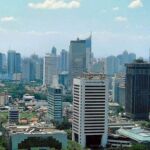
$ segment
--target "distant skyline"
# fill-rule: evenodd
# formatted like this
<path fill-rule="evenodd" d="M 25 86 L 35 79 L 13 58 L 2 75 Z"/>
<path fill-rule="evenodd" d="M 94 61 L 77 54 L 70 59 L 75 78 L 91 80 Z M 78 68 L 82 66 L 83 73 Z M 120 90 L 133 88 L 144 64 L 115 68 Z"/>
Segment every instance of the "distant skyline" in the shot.
<path fill-rule="evenodd" d="M 82 39 L 87 38 L 92 31 L 92 50 L 96 57 L 103 57 L 111 55 L 116 55 L 121 53 L 125 50 L 136 53 L 138 57 L 148 58 L 150 45 L 150 14 L 149 10 L 150 2 L 149 0 L 18 0 L 0 0 L 0 51 L 5 53 L 10 49 L 15 50 L 20 53 L 24 56 L 28 56 L 34 53 L 44 57 L 45 53 L 50 52 L 52 47 L 55 46 L 59 52 L 63 49 L 69 50 L 70 40 L 74 40 L 78 37 Z"/>

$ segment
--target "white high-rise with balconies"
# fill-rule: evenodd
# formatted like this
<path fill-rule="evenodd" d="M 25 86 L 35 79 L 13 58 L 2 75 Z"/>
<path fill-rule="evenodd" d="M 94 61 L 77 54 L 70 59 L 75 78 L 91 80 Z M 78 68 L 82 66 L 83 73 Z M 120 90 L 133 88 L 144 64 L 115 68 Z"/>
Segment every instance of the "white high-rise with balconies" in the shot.
<path fill-rule="evenodd" d="M 96 148 L 101 146 L 105 147 L 107 143 L 108 125 L 108 83 L 105 75 L 103 74 L 84 74 L 83 76 L 79 78 L 75 78 L 73 82 L 73 115 L 72 134 L 72 139 L 82 145 L 83 149 L 85 147 L 94 147 Z"/>

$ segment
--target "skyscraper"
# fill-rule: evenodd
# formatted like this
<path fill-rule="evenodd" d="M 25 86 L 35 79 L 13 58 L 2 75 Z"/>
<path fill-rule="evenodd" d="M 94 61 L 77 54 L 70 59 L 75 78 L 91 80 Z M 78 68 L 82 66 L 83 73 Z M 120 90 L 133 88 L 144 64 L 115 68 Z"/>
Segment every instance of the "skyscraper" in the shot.
<path fill-rule="evenodd" d="M 91 36 L 85 40 L 81 40 L 78 38 L 77 40 L 73 41 L 70 42 L 69 53 L 69 67 L 70 81 L 72 85 L 73 78 L 80 76 L 83 72 L 88 72 L 90 71 L 91 59 Z"/>
<path fill-rule="evenodd" d="M 112 97 L 113 101 L 118 103 L 123 106 L 124 106 L 125 100 L 125 74 L 115 74 L 114 78 L 113 76 L 112 79 Z"/>
<path fill-rule="evenodd" d="M 57 75 L 57 56 L 50 54 L 46 54 L 44 58 L 44 62 L 43 77 L 43 84 L 46 85 L 51 85 L 52 83 L 53 76 Z"/>
<path fill-rule="evenodd" d="M 7 59 L 8 63 L 7 61 L 8 69 L 8 74 L 11 75 L 14 73 L 15 73 L 15 60 L 16 52 L 11 50 L 12 51 L 8 51 L 8 58 Z"/>
<path fill-rule="evenodd" d="M 57 55 L 57 51 L 56 47 L 52 47 L 51 54 L 55 56 Z"/>
<path fill-rule="evenodd" d="M 21 54 L 20 53 L 16 53 L 15 58 L 15 73 L 21 73 Z"/>
<path fill-rule="evenodd" d="M 126 113 L 128 117 L 137 120 L 142 120 L 140 119 L 147 120 L 149 119 L 149 115 L 150 97 L 150 64 L 145 62 L 142 60 L 138 60 L 133 63 L 129 64 L 126 64 L 126 88 L 125 103 L 125 107 Z"/>
<path fill-rule="evenodd" d="M 22 77 L 23 81 L 27 82 L 31 81 L 31 76 L 30 78 L 31 72 L 30 74 L 31 66 L 31 62 L 30 58 L 25 58 L 23 59 L 22 68 Z"/>
<path fill-rule="evenodd" d="M 37 62 L 34 63 L 36 63 L 35 70 L 35 79 L 38 80 L 43 80 L 43 58 L 39 58 Z"/>
<path fill-rule="evenodd" d="M 68 67 L 69 63 L 68 64 L 69 59 L 69 55 L 67 51 L 63 49 L 60 54 L 60 71 L 63 72 L 64 71 L 68 71 Z"/>
<path fill-rule="evenodd" d="M 116 57 L 119 59 L 120 66 L 119 67 L 119 72 L 121 72 L 125 73 L 125 64 L 128 63 L 132 63 L 136 58 L 136 54 L 132 53 L 128 53 L 126 50 L 121 54 Z"/>
<path fill-rule="evenodd" d="M 105 71 L 106 69 L 106 74 L 110 76 L 112 76 L 116 73 L 118 72 L 119 68 L 119 60 L 114 56 L 110 56 L 106 58 L 106 67 Z"/>
<path fill-rule="evenodd" d="M 62 90 L 60 86 L 57 82 L 58 82 L 58 81 L 57 77 L 56 79 L 53 79 L 53 83 L 52 85 L 48 87 L 48 114 L 51 121 L 59 122 L 59 124 L 62 120 Z"/>
<path fill-rule="evenodd" d="M 0 73 L 4 73 L 5 72 L 6 62 L 6 58 L 5 54 L 1 53 L 0 54 Z"/>
<path fill-rule="evenodd" d="M 73 113 L 72 134 L 72 139 L 82 145 L 83 149 L 85 147 L 93 147 L 98 148 L 100 145 L 105 146 L 107 142 L 108 122 L 108 84 L 106 78 L 104 74 L 84 74 L 83 76 L 79 78 L 75 78 L 73 82 Z"/>
<path fill-rule="evenodd" d="M 16 53 L 16 52 L 11 50 L 9 51 L 8 52 L 8 57 L 7 61 L 8 69 L 8 75 L 12 76 L 14 73 L 21 73 L 21 57 L 20 53 Z"/>

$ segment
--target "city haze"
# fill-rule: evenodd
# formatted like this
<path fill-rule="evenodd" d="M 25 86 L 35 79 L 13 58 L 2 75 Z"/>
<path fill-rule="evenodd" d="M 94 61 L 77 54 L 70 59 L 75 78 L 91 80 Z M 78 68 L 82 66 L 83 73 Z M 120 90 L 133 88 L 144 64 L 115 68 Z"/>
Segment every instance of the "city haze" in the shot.
<path fill-rule="evenodd" d="M 139 56 L 147 58 L 148 53 L 150 45 L 147 43 L 150 43 L 149 29 L 150 25 L 149 14 L 149 7 L 150 2 L 146 0 L 115 0 L 107 0 L 103 1 L 95 0 L 94 2 L 90 0 L 64 0 L 60 2 L 59 0 L 40 0 L 36 1 L 32 0 L 20 1 L 15 0 L 13 1 L 6 0 L 0 2 L 0 48 L 1 52 L 7 52 L 10 48 L 19 52 L 24 56 L 28 56 L 34 53 L 44 56 L 45 53 L 49 52 L 54 45 L 60 52 L 62 48 L 63 49 L 69 50 L 69 41 L 78 37 L 83 39 L 90 35 L 92 31 L 92 50 L 96 57 L 102 57 L 112 55 L 110 54 L 116 55 L 120 53 L 125 50 L 136 53 L 138 57 Z"/>

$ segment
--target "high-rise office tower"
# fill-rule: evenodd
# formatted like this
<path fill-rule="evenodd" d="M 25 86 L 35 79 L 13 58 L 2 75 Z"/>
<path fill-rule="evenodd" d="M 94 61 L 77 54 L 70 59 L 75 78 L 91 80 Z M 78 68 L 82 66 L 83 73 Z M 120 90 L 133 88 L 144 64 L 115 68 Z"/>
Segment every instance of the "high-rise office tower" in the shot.
<path fill-rule="evenodd" d="M 51 121 L 59 122 L 59 124 L 62 120 L 62 90 L 59 84 L 58 83 L 58 79 L 53 76 L 53 83 L 52 85 L 48 87 L 48 114 Z"/>
<path fill-rule="evenodd" d="M 88 72 L 90 71 L 91 59 L 91 36 L 85 40 L 82 40 L 78 39 L 74 41 L 72 41 L 70 42 L 69 53 L 69 70 L 70 80 L 70 84 L 72 84 L 73 78 L 80 76 L 84 72 Z"/>
<path fill-rule="evenodd" d="M 112 97 L 113 101 L 118 103 L 122 106 L 124 106 L 125 102 L 125 74 L 115 74 L 114 78 L 113 76 L 112 79 Z"/>
<path fill-rule="evenodd" d="M 83 149 L 85 147 L 94 147 L 96 148 L 100 146 L 105 146 L 107 143 L 108 123 L 108 83 L 106 78 L 104 74 L 85 74 L 81 77 L 77 78 L 74 79 L 73 84 L 73 113 L 72 134 L 72 139 L 82 145 Z"/>
<path fill-rule="evenodd" d="M 15 58 L 15 73 L 21 73 L 21 54 L 20 53 L 16 53 Z"/>
<path fill-rule="evenodd" d="M 150 97 L 150 64 L 145 62 L 142 60 L 136 60 L 135 62 L 130 64 L 126 64 L 126 82 L 125 103 L 125 107 L 126 113 L 128 117 L 137 120 L 141 120 L 139 119 L 147 120 L 149 119 L 149 115 Z"/>
<path fill-rule="evenodd" d="M 24 58 L 22 62 L 22 76 L 23 80 L 27 82 L 37 80 L 41 80 L 42 82 L 43 76 L 43 59 L 38 57 L 38 55 L 32 55 L 32 56 L 28 58 Z"/>
<path fill-rule="evenodd" d="M 8 69 L 8 73 L 11 77 L 14 73 L 21 73 L 21 57 L 20 53 L 16 53 L 16 52 L 11 50 L 9 51 L 8 52 L 8 57 L 7 61 Z"/>
<path fill-rule="evenodd" d="M 105 73 L 105 68 L 106 70 L 105 65 L 105 59 L 103 58 L 101 59 L 95 60 L 95 63 L 94 61 L 91 68 L 91 72 L 96 73 Z"/>
<path fill-rule="evenodd" d="M 6 62 L 6 55 L 2 53 L 0 53 L 0 73 L 4 73 L 5 72 Z"/>
<path fill-rule="evenodd" d="M 86 40 L 86 66 L 87 72 L 90 72 L 91 71 L 92 61 L 92 40 L 91 42 L 92 38 L 92 33 Z"/>
<path fill-rule="evenodd" d="M 136 58 L 136 54 L 132 53 L 127 53 L 129 52 L 125 51 L 123 53 L 117 56 L 117 57 L 119 60 L 119 64 L 120 64 L 119 68 L 119 72 L 121 72 L 125 73 L 125 64 L 128 63 L 132 63 Z"/>
<path fill-rule="evenodd" d="M 32 82 L 34 80 L 41 80 L 42 82 L 43 78 L 43 59 L 38 56 L 39 55 L 33 54 L 30 59 L 30 68 L 31 66 L 30 72 L 31 76 L 30 74 L 31 78 Z"/>
<path fill-rule="evenodd" d="M 39 58 L 37 62 L 35 62 L 36 66 L 35 67 L 35 79 L 38 80 L 43 80 L 43 58 Z"/>
<path fill-rule="evenodd" d="M 119 66 L 119 60 L 114 56 L 110 56 L 106 58 L 106 64 L 105 62 L 106 65 L 105 70 L 107 75 L 112 76 L 116 73 L 117 73 L 119 69 L 118 70 Z"/>
<path fill-rule="evenodd" d="M 52 47 L 51 54 L 55 56 L 57 55 L 57 51 L 56 47 Z"/>
<path fill-rule="evenodd" d="M 8 51 L 7 66 L 8 64 L 8 73 L 9 75 L 15 73 L 15 60 L 16 52 L 14 51 Z"/>
<path fill-rule="evenodd" d="M 68 67 L 69 63 L 68 64 L 69 59 L 69 55 L 67 51 L 63 49 L 60 54 L 60 71 L 63 72 L 64 71 L 68 71 Z"/>
<path fill-rule="evenodd" d="M 31 81 L 31 75 L 30 71 L 31 69 L 31 59 L 29 58 L 25 58 L 23 59 L 22 68 L 22 77 L 23 81 L 27 82 Z"/>
<path fill-rule="evenodd" d="M 52 80 L 54 75 L 57 75 L 57 56 L 50 54 L 46 54 L 44 58 L 44 62 L 43 75 L 43 84 L 46 85 L 51 85 L 52 84 Z"/>

